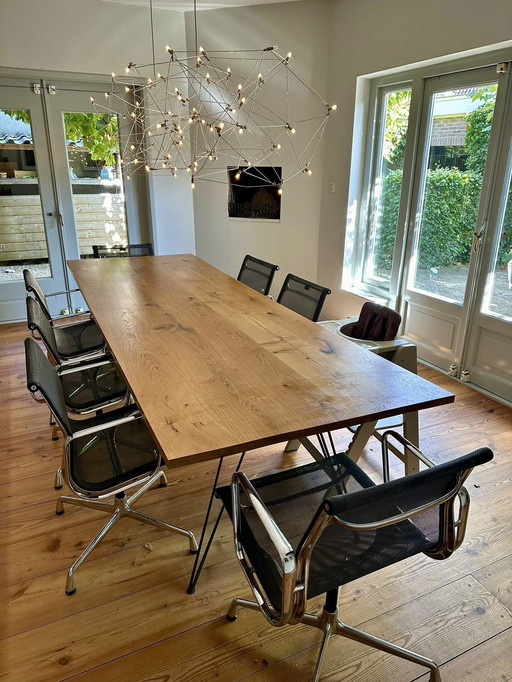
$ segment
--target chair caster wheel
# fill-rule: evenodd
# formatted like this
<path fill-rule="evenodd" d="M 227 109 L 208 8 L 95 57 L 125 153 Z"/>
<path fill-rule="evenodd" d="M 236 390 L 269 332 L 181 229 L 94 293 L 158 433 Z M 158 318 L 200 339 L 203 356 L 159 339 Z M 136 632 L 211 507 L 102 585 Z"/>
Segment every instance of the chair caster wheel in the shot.
<path fill-rule="evenodd" d="M 195 588 L 187 588 L 187 593 L 190 594 L 194 594 L 195 592 Z"/>
<path fill-rule="evenodd" d="M 226 615 L 227 620 L 231 622 L 233 622 L 238 619 L 236 618 L 239 616 L 234 616 Z"/>
<path fill-rule="evenodd" d="M 63 509 L 59 511 L 56 511 L 55 514 L 57 515 L 63 515 L 65 510 Z"/>
<path fill-rule="evenodd" d="M 66 595 L 70 596 L 76 593 L 76 586 L 73 590 L 69 591 L 65 590 Z"/>

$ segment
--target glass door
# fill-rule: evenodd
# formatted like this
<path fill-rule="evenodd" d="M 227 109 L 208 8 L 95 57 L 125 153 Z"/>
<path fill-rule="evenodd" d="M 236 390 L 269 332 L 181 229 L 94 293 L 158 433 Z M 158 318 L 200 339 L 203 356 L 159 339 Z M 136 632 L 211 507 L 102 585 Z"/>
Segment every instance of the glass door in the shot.
<path fill-rule="evenodd" d="M 0 321 L 23 319 L 26 315 L 24 302 L 25 294 L 22 271 L 24 267 L 32 267 L 45 291 L 61 291 L 66 288 L 61 237 L 56 197 L 53 184 L 42 100 L 29 83 L 10 86 L 2 85 L 0 89 Z M 57 313 L 58 308 L 67 306 L 65 297 L 57 297 L 53 304 Z"/>
<path fill-rule="evenodd" d="M 480 269 L 478 242 L 485 236 L 484 222 L 490 183 L 486 162 L 491 156 L 491 134 L 498 91 L 498 80 L 495 67 L 427 79 L 423 103 L 419 150 L 415 173 L 407 263 L 404 273 L 405 334 L 417 344 L 421 358 L 456 375 L 461 371 L 460 365 L 473 303 L 473 293 Z"/>
<path fill-rule="evenodd" d="M 118 115 L 95 112 L 91 99 L 104 98 L 105 84 L 53 81 L 32 83 L 20 82 L 13 87 L 0 85 L 0 154 L 5 171 L 0 164 L 0 242 L 4 247 L 0 252 L 0 283 L 3 304 L 0 313 L 2 321 L 25 318 L 25 293 L 22 276 L 23 267 L 31 268 L 46 293 L 76 288 L 66 264 L 67 260 L 91 257 L 93 244 L 105 245 L 126 244 L 129 239 L 127 226 L 148 225 L 136 197 L 145 190 L 143 178 L 136 178 L 125 185 L 120 165 Z M 85 306 L 80 294 L 50 298 L 53 314 L 77 311 Z M 150 241 L 150 236 L 137 230 L 131 241 Z"/>
<path fill-rule="evenodd" d="M 512 403 L 512 116 L 506 114 L 512 104 L 512 80 L 510 72 L 507 77 L 507 90 L 504 102 L 501 130 L 496 134 L 498 153 L 496 163 L 490 171 L 496 179 L 490 193 L 489 209 L 483 225 L 484 233 L 476 246 L 481 253 L 480 275 L 474 293 L 474 304 L 467 335 L 467 344 L 462 355 L 460 373 L 462 379 L 504 398 Z"/>

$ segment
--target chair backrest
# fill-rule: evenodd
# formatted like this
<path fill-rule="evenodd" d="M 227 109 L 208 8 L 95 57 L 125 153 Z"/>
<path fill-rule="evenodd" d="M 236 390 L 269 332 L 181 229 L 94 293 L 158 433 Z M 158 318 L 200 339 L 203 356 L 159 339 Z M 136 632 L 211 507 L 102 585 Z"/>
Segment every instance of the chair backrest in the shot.
<path fill-rule="evenodd" d="M 42 350 L 35 340 L 29 337 L 25 339 L 26 373 L 28 390 L 32 393 L 40 393 L 44 398 L 55 417 L 67 435 L 72 435 L 72 429 L 68 416 L 61 382 L 60 378 L 52 366 Z"/>
<path fill-rule="evenodd" d="M 42 290 L 36 280 L 31 271 L 27 269 L 23 269 L 23 274 L 25 285 L 26 291 L 33 294 L 39 303 L 44 313 L 48 320 L 51 320 L 52 318 L 46 298 Z"/>
<path fill-rule="evenodd" d="M 318 320 L 325 299 L 331 292 L 330 288 L 323 287 L 315 283 L 305 280 L 293 274 L 288 274 L 284 282 L 278 297 L 277 302 L 311 320 L 315 322 Z"/>
<path fill-rule="evenodd" d="M 145 256 L 154 256 L 154 251 L 152 243 L 142 243 L 140 244 L 130 244 L 126 246 L 121 246 L 115 245 L 111 247 L 103 245 L 92 245 L 94 259 L 95 258 L 124 257 Z"/>
<path fill-rule="evenodd" d="M 248 254 L 244 258 L 237 280 L 245 284 L 254 290 L 259 292 L 266 296 L 269 294 L 273 279 L 276 271 L 279 270 L 279 266 L 267 262 L 254 257 Z"/>
<path fill-rule="evenodd" d="M 408 476 L 377 485 L 373 484 L 359 467 L 342 453 L 324 461 L 316 462 L 248 482 L 243 473 L 233 475 L 232 500 L 227 486 L 217 490 L 235 524 L 235 543 L 243 548 L 242 569 L 256 594 L 262 586 L 266 605 L 280 612 L 284 622 L 302 616 L 307 599 L 329 592 L 346 583 L 419 553 L 438 559 L 445 559 L 462 544 L 470 500 L 465 491 L 459 509 L 454 502 L 472 468 L 493 459 L 493 452 L 487 448 L 481 448 L 469 454 Z M 278 528 L 285 538 L 276 544 L 274 527 Z M 265 510 L 273 519 L 264 521 Z M 297 585 L 304 585 L 304 589 L 297 591 Z"/>
<path fill-rule="evenodd" d="M 29 329 L 33 332 L 37 332 L 56 363 L 59 363 L 61 360 L 57 345 L 54 329 L 43 311 L 43 308 L 39 301 L 29 296 L 26 297 L 27 317 L 27 324 Z"/>
<path fill-rule="evenodd" d="M 395 339 L 401 322 L 401 317 L 399 313 L 387 307 L 371 302 L 366 302 L 361 309 L 359 317 L 352 330 L 351 336 L 354 338 L 375 341 L 390 341 Z"/>

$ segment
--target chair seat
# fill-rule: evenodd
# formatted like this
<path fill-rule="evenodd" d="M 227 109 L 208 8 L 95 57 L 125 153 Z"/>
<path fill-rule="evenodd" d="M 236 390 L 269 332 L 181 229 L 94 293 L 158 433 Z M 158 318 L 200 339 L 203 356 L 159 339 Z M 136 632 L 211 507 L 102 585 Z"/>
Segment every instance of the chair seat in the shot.
<path fill-rule="evenodd" d="M 118 369 L 112 362 L 95 368 L 79 370 L 70 374 L 61 375 L 66 404 L 70 409 L 78 412 L 89 409 L 102 404 L 122 399 L 127 393 L 127 386 Z"/>
<path fill-rule="evenodd" d="M 102 492 L 156 471 L 159 463 L 159 456 L 149 432 L 143 420 L 139 419 L 115 427 L 107 428 L 92 436 L 84 436 L 76 438 L 71 442 L 70 472 L 73 482 L 84 491 L 92 494 Z M 86 421 L 98 423 L 98 419 Z M 114 413 L 110 412 L 110 420 Z"/>
<path fill-rule="evenodd" d="M 104 347 L 105 342 L 96 324 L 93 320 L 88 320 L 65 327 L 54 326 L 54 331 L 58 350 L 60 355 L 64 358 L 69 359 L 87 352 L 100 350 Z"/>

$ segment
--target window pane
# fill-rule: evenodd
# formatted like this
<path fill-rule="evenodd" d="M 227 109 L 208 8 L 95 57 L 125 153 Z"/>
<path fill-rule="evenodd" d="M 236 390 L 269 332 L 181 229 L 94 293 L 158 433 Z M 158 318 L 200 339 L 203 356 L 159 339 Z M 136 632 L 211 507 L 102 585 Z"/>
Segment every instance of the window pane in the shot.
<path fill-rule="evenodd" d="M 494 266 L 490 273 L 488 280 L 488 295 L 484 296 L 482 307 L 482 312 L 505 319 L 512 320 L 512 179 L 508 187 L 508 197 L 502 225 L 499 246 Z"/>
<path fill-rule="evenodd" d="M 28 110 L 0 110 L 0 281 L 8 281 L 22 279 L 22 272 L 25 267 L 30 267 L 36 277 L 47 277 L 51 276 L 39 188 L 37 167 L 33 144 L 30 114 Z"/>
<path fill-rule="evenodd" d="M 379 118 L 384 123 L 377 146 L 375 169 L 371 189 L 371 201 L 369 215 L 366 251 L 366 259 L 363 279 L 389 283 L 396 234 L 403 170 L 403 163 L 411 97 L 411 89 L 401 89 L 386 93 L 382 99 Z"/>
<path fill-rule="evenodd" d="M 78 241 L 81 257 L 92 255 L 92 245 L 96 244 L 105 246 L 126 245 L 127 237 L 125 214 L 125 198 L 120 164 L 118 120 L 116 115 L 72 112 L 64 114 L 69 171 Z"/>
<path fill-rule="evenodd" d="M 415 266 L 411 273 L 410 285 L 417 290 L 460 304 L 464 301 L 472 245 L 476 222 L 496 95 L 496 84 L 438 92 L 434 95 L 430 115 L 430 135 L 425 170 L 418 245 L 414 260 Z"/>

